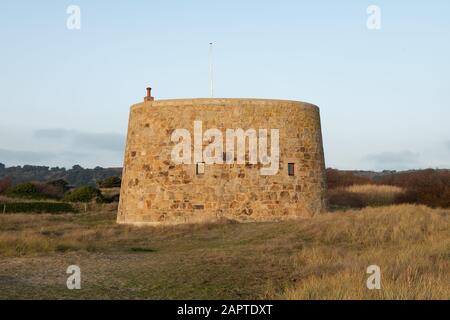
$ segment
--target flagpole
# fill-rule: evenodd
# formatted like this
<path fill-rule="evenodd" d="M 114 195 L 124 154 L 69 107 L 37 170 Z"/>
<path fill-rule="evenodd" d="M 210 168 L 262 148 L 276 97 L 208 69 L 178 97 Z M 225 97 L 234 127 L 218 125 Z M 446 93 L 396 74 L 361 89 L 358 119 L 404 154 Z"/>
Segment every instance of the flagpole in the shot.
<path fill-rule="evenodd" d="M 210 74 L 210 91 L 211 97 L 212 99 L 214 95 L 213 86 L 213 44 L 211 41 L 209 44 L 209 56 L 210 64 L 209 68 Z"/>

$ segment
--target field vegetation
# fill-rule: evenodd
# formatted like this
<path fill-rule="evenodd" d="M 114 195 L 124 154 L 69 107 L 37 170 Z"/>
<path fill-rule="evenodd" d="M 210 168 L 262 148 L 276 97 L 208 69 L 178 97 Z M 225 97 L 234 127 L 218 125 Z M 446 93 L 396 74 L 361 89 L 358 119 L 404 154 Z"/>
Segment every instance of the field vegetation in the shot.
<path fill-rule="evenodd" d="M 360 176 L 351 172 L 345 172 L 333 169 L 327 169 L 328 190 L 330 209 L 335 210 L 354 208 L 361 208 L 369 206 L 379 206 L 397 204 L 413 204 L 424 205 L 435 208 L 439 207 L 450 208 L 450 170 L 432 170 L 434 169 L 403 172 L 391 173 L 378 177 L 370 178 L 366 176 Z"/>
<path fill-rule="evenodd" d="M 192 225 L 153 227 L 137 227 L 115 224 L 118 194 L 117 179 L 109 179 L 98 189 L 94 187 L 70 189 L 63 182 L 33 183 L 32 194 L 47 193 L 56 196 L 43 198 L 20 194 L 24 189 L 3 185 L 3 193 L 0 200 L 0 299 L 22 298 L 53 299 L 71 298 L 126 299 L 414 299 L 450 299 L 450 210 L 446 196 L 450 182 L 446 171 L 429 171 L 422 173 L 393 174 L 390 178 L 359 177 L 352 173 L 328 170 L 330 212 L 308 219 L 292 221 L 241 224 L 228 220 Z M 1 203 L 19 207 L 51 204 L 71 206 L 77 214 L 32 209 L 34 214 L 25 214 L 26 208 L 3 213 Z M 67 267 L 74 264 L 80 266 L 82 273 L 82 289 L 77 292 L 66 289 Z M 367 268 L 370 264 L 381 267 L 381 290 L 367 290 Z"/>
<path fill-rule="evenodd" d="M 72 214 L 50 215 L 0 215 L 0 298 L 92 298 L 133 299 L 137 298 L 156 299 L 256 299 L 263 298 L 286 299 L 450 299 L 450 210 L 411 205 L 388 206 L 328 213 L 312 219 L 284 222 L 239 224 L 232 221 L 165 227 L 134 227 L 115 224 L 115 210 Z M 82 290 L 72 292 L 66 288 L 66 268 L 74 263 L 82 269 Z M 366 285 L 366 267 L 374 264 L 380 266 L 382 274 L 382 290 L 367 290 Z"/>

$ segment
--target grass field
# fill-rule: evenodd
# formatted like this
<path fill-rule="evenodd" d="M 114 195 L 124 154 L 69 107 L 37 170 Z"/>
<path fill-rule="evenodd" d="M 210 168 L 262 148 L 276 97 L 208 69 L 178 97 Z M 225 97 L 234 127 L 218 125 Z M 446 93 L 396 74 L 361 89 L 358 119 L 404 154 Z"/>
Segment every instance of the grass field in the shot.
<path fill-rule="evenodd" d="M 398 196 L 405 193 L 405 189 L 396 186 L 386 185 L 364 184 L 362 185 L 355 185 L 344 187 L 340 187 L 329 190 L 329 202 L 331 210 L 342 210 L 350 208 L 358 208 L 384 206 L 394 205 Z"/>
<path fill-rule="evenodd" d="M 229 222 L 211 224 L 140 228 L 115 224 L 115 212 L 94 212 L 58 215 L 0 214 L 0 299 L 22 298 L 131 299 L 258 299 L 262 298 L 295 299 L 450 299 L 450 210 L 432 209 L 423 206 L 399 205 L 329 213 L 312 219 L 292 222 L 238 224 Z M 367 290 L 366 285 L 366 268 L 373 263 L 381 267 L 381 290 Z M 66 289 L 67 267 L 73 264 L 81 266 L 82 290 Z"/>

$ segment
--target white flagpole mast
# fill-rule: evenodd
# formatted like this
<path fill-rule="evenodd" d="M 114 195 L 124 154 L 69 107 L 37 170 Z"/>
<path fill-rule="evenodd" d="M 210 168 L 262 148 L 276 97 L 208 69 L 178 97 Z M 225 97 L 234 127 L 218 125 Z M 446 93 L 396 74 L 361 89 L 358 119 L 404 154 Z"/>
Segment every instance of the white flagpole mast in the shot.
<path fill-rule="evenodd" d="M 209 54 L 210 64 L 209 68 L 210 74 L 210 89 L 211 97 L 212 99 L 214 95 L 213 86 L 213 43 L 209 43 Z"/>

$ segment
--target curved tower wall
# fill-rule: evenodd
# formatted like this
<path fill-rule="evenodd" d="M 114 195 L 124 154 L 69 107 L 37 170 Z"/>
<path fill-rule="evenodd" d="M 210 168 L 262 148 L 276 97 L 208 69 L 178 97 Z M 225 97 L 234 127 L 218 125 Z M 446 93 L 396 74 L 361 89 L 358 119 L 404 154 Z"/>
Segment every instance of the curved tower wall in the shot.
<path fill-rule="evenodd" d="M 241 221 L 273 220 L 296 217 L 310 217 L 325 210 L 325 169 L 319 110 L 316 106 L 302 102 L 278 100 L 232 99 L 187 99 L 147 101 L 131 106 L 121 192 L 117 221 L 121 223 L 138 224 L 156 224 L 193 223 L 225 217 Z M 271 155 L 271 139 L 278 128 L 279 161 L 278 172 L 273 175 L 263 175 L 261 169 L 268 166 L 260 161 L 255 164 L 250 163 L 249 144 L 247 139 L 245 163 L 238 164 L 236 148 L 234 154 L 234 159 L 230 159 L 231 154 L 226 152 L 226 129 L 254 129 L 258 134 L 261 128 L 267 130 L 268 155 Z M 197 164 L 195 157 L 195 142 L 201 141 L 202 151 L 216 139 L 195 136 L 194 124 L 201 121 L 202 133 L 210 129 L 218 129 L 223 135 L 223 160 L 234 163 Z M 190 132 L 192 164 L 176 163 L 172 155 L 174 148 L 183 138 L 172 140 L 175 129 L 182 129 L 184 133 Z M 258 152 L 261 147 L 258 143 Z"/>

